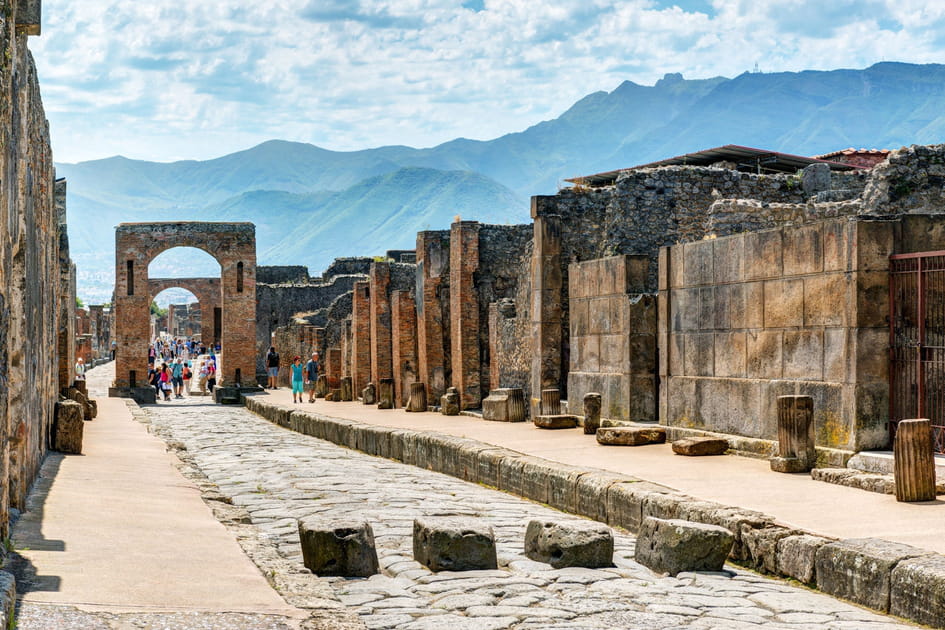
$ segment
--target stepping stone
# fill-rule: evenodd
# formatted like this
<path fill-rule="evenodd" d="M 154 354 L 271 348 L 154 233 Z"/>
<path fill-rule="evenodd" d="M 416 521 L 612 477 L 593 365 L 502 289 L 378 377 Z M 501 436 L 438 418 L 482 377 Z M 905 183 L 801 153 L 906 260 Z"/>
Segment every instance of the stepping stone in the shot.
<path fill-rule="evenodd" d="M 413 532 L 413 549 L 414 559 L 434 572 L 443 571 L 460 571 L 497 569 L 497 561 L 494 532 L 490 526 L 467 518 L 447 517 L 415 518 Z"/>
<path fill-rule="evenodd" d="M 701 456 L 722 455 L 728 450 L 729 446 L 727 440 L 722 438 L 700 437 L 691 437 L 672 442 L 672 449 L 674 453 L 687 456 Z"/>
<path fill-rule="evenodd" d="M 556 415 L 540 415 L 535 417 L 533 422 L 536 427 L 544 429 L 568 429 L 578 427 L 578 420 L 577 416 L 564 414 Z"/>
<path fill-rule="evenodd" d="M 568 567 L 599 568 L 613 566 L 614 540 L 612 530 L 607 526 L 597 523 L 557 523 L 550 521 L 532 520 L 528 525 L 525 536 L 525 555 L 535 561 L 549 564 L 556 569 Z"/>
<path fill-rule="evenodd" d="M 319 576 L 367 577 L 379 573 L 379 567 L 372 528 L 367 522 L 327 522 L 316 519 L 298 520 L 298 527 L 304 566 Z"/>
<path fill-rule="evenodd" d="M 729 530 L 719 526 L 674 519 L 669 520 L 647 517 L 642 523 L 635 546 L 635 560 L 657 573 L 665 573 L 674 576 L 681 572 L 706 571 L 716 572 L 721 571 L 734 543 L 734 536 Z"/>
<path fill-rule="evenodd" d="M 666 443 L 666 432 L 664 427 L 602 427 L 595 432 L 598 443 L 602 445 L 612 445 L 631 446 Z"/>

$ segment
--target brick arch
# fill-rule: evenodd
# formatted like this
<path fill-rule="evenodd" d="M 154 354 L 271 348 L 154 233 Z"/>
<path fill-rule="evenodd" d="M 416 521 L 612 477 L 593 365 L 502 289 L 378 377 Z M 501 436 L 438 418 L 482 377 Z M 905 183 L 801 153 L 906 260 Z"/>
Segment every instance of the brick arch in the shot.
<path fill-rule="evenodd" d="M 216 308 L 222 309 L 222 284 L 220 278 L 149 278 L 148 285 L 151 302 L 163 291 L 172 288 L 180 288 L 189 291 L 196 297 L 199 304 L 204 322 L 202 322 L 202 339 L 207 343 L 220 341 L 206 334 L 207 329 L 212 333 L 215 327 L 212 319 Z M 205 322 L 209 322 L 209 326 L 205 327 Z"/>
<path fill-rule="evenodd" d="M 176 247 L 193 247 L 209 254 L 221 265 L 221 276 L 219 281 L 222 316 L 221 344 L 223 348 L 220 377 L 221 385 L 253 385 L 255 381 L 255 343 L 256 257 L 255 226 L 250 223 L 184 222 L 159 222 L 155 223 L 122 223 L 116 229 L 115 334 L 117 341 L 115 395 L 135 395 L 133 389 L 145 386 L 147 371 L 147 346 L 150 340 L 149 309 L 153 294 L 148 272 L 151 261 L 163 252 Z M 174 286 L 181 286 L 184 279 L 155 279 L 161 281 L 170 280 Z"/>

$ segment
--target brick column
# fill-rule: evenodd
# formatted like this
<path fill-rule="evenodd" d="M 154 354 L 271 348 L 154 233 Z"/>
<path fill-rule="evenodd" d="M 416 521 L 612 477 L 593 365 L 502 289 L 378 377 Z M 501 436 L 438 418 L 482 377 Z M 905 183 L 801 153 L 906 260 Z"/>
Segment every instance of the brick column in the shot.
<path fill-rule="evenodd" d="M 481 402 L 481 389 L 479 331 L 479 306 L 473 276 L 479 265 L 479 222 L 461 221 L 451 225 L 450 246 L 450 304 L 452 383 L 459 390 L 461 409 L 478 408 Z"/>
<path fill-rule="evenodd" d="M 562 315 L 561 229 L 561 218 L 556 215 L 538 216 L 542 197 L 533 197 L 534 241 L 531 269 L 532 285 L 532 345 L 531 406 L 533 415 L 537 415 L 539 408 L 539 396 L 542 389 L 561 387 Z"/>
<path fill-rule="evenodd" d="M 383 378 L 393 378 L 391 351 L 391 312 L 389 291 L 390 279 L 390 268 L 388 262 L 373 262 L 371 266 L 369 275 L 370 289 L 370 316 L 371 328 L 370 337 L 371 359 L 371 379 L 377 384 Z"/>
<path fill-rule="evenodd" d="M 371 362 L 371 343 L 370 288 L 369 282 L 365 281 L 355 282 L 353 291 L 352 324 L 351 375 L 354 379 L 354 387 L 356 391 L 362 390 L 371 380 L 372 369 Z"/>
<path fill-rule="evenodd" d="M 395 406 L 405 406 L 409 396 L 410 390 L 410 384 L 417 381 L 417 345 L 416 340 L 417 320 L 412 293 L 405 291 L 393 291 L 391 295 L 392 353 L 393 374 L 395 393 Z"/>
<path fill-rule="evenodd" d="M 326 373 L 330 388 L 339 388 L 342 376 L 341 353 L 340 348 L 332 347 L 327 350 L 327 364 Z"/>
<path fill-rule="evenodd" d="M 438 400 L 446 391 L 450 365 L 447 343 L 449 339 L 448 319 L 448 304 L 450 248 L 450 231 L 420 231 L 417 236 L 417 275 L 416 298 L 418 365 L 418 378 L 427 385 L 428 395 Z M 444 317 L 444 305 L 447 313 Z"/>

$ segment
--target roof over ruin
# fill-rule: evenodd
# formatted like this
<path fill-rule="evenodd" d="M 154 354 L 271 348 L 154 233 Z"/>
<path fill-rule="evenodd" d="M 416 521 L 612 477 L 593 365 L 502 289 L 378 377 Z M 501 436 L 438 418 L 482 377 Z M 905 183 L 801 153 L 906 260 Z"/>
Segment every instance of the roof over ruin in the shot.
<path fill-rule="evenodd" d="M 671 166 L 709 166 L 722 162 L 734 163 L 736 170 L 760 173 L 785 173 L 792 174 L 812 164 L 821 163 L 829 165 L 831 170 L 842 171 L 858 170 L 865 167 L 857 165 L 832 161 L 814 157 L 808 157 L 736 145 L 725 145 L 659 161 L 622 169 L 591 175 L 572 178 L 564 180 L 582 186 L 599 187 L 612 185 L 621 173 L 634 170 Z"/>

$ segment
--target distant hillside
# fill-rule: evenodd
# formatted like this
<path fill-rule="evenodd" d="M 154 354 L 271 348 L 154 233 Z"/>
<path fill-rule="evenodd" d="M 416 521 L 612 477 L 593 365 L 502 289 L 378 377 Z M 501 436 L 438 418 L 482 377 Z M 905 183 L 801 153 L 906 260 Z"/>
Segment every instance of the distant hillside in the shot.
<path fill-rule="evenodd" d="M 118 157 L 77 164 L 58 164 L 58 174 L 69 179 L 69 222 L 73 251 L 80 268 L 80 294 L 94 300 L 89 282 L 97 283 L 96 297 L 104 292 L 113 263 L 113 225 L 125 221 L 237 217 L 259 225 L 260 263 L 291 262 L 319 268 L 326 259 L 345 253 L 368 253 L 411 244 L 409 232 L 423 227 L 446 228 L 453 215 L 486 221 L 526 221 L 528 196 L 554 193 L 564 178 L 636 165 L 729 142 L 810 156 L 848 147 L 896 148 L 905 144 L 945 142 L 945 66 L 882 63 L 863 70 L 810 71 L 795 73 L 747 73 L 731 79 L 686 80 L 679 75 L 668 75 L 652 87 L 625 82 L 611 92 L 596 92 L 580 100 L 556 119 L 489 141 L 457 139 L 429 149 L 394 146 L 351 152 L 334 152 L 311 145 L 274 140 L 215 160 L 162 164 Z"/>

